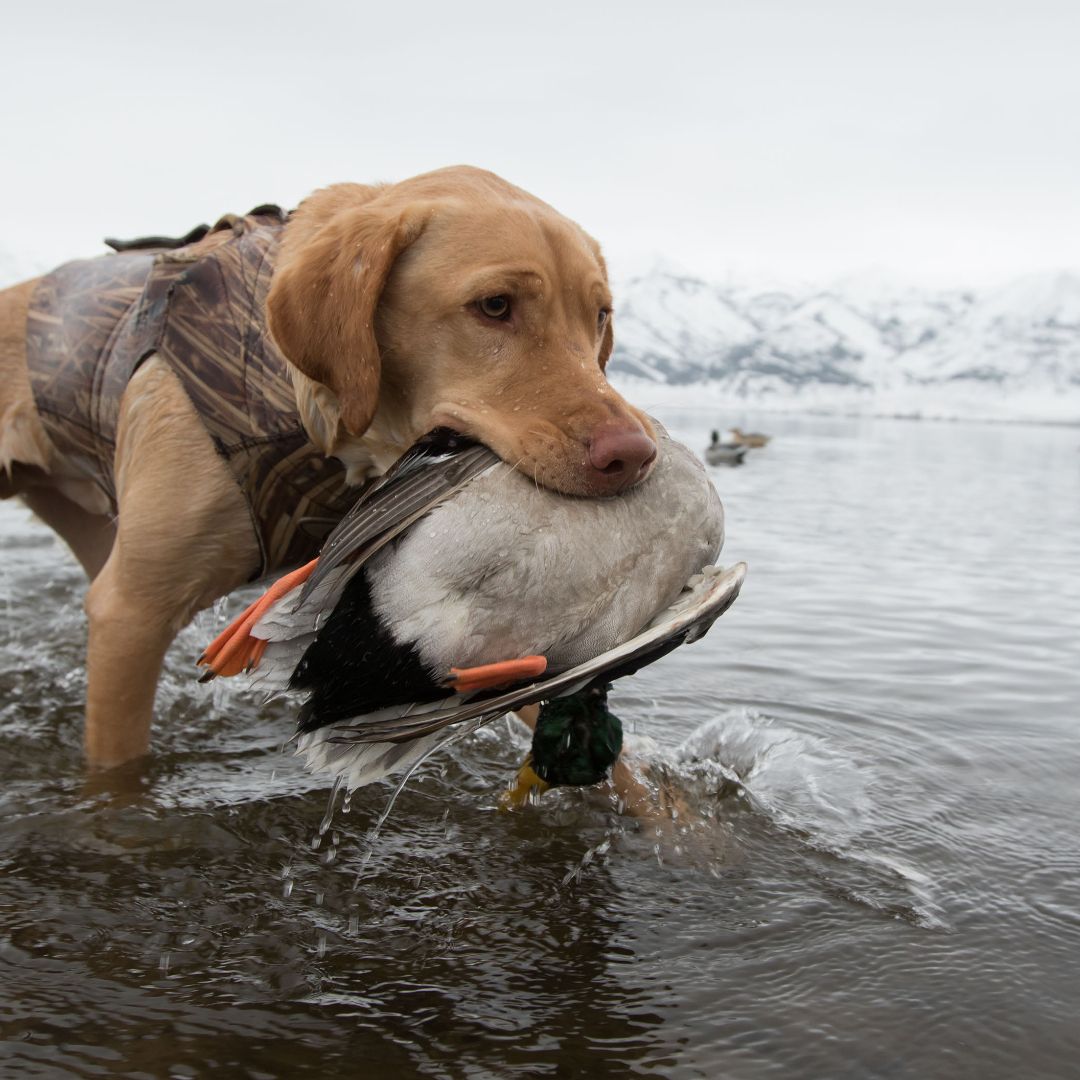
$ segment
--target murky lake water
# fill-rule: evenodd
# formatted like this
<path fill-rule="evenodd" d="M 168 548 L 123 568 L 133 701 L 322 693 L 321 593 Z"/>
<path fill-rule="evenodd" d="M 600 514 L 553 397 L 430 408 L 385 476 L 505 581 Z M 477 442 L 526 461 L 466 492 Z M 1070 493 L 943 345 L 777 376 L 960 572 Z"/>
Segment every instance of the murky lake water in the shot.
<path fill-rule="evenodd" d="M 358 792 L 315 848 L 328 788 L 280 748 L 291 727 L 284 704 L 262 709 L 229 685 L 197 686 L 191 660 L 223 620 L 205 613 L 169 655 L 152 763 L 91 784 L 80 767 L 84 583 L 63 548 L 16 506 L 0 507 L 0 1071 L 10 1076 L 721 1077 L 1066 1077 L 1080 1069 L 1080 734 L 1080 429 L 731 416 L 778 436 L 743 467 L 713 472 L 729 515 L 725 561 L 745 558 L 752 568 L 742 597 L 707 637 L 620 686 L 616 699 L 628 729 L 650 736 L 702 821 L 676 839 L 620 819 L 586 792 L 559 792 L 513 817 L 495 812 L 496 797 L 521 758 L 526 740 L 502 721 L 427 762 L 406 789 L 377 840 L 366 839 L 392 788 L 384 784 Z M 703 447 L 712 416 L 657 410 L 676 436 Z"/>

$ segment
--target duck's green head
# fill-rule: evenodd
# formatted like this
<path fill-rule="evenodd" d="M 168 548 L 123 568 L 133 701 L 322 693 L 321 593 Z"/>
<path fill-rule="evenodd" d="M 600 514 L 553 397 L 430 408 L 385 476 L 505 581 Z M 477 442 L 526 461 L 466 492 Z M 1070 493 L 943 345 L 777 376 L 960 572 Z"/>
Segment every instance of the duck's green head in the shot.
<path fill-rule="evenodd" d="M 607 698 L 610 684 L 599 684 L 567 696 L 554 699 L 543 704 L 540 710 L 533 737 L 530 763 L 535 774 L 549 786 L 589 786 L 606 779 L 622 748 L 623 731 L 620 721 L 607 707 Z"/>

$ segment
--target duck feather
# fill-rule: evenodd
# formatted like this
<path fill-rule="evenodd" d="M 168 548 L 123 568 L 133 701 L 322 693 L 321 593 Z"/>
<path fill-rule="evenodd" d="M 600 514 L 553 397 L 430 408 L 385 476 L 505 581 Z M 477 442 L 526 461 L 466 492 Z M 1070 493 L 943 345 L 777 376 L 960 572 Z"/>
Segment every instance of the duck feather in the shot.
<path fill-rule="evenodd" d="M 485 446 L 445 429 L 436 429 L 415 444 L 381 477 L 372 483 L 329 536 L 321 552 L 315 570 L 302 589 L 296 608 L 316 600 L 319 610 L 328 610 L 326 602 L 330 597 L 317 593 L 321 584 L 333 577 L 335 587 L 328 591 L 339 593 L 350 573 L 342 580 L 333 573 L 345 563 L 354 571 L 383 546 L 436 505 L 479 475 L 501 464 L 499 457 Z"/>
<path fill-rule="evenodd" d="M 269 642 L 258 668 L 248 676 L 250 686 L 272 695 L 287 689 L 301 659 L 339 603 L 349 583 L 371 557 L 437 505 L 476 478 L 502 464 L 497 455 L 483 445 L 445 429 L 437 429 L 418 441 L 381 477 L 371 483 L 327 539 L 312 575 L 269 608 L 252 630 L 253 635 Z"/>
<path fill-rule="evenodd" d="M 746 564 L 741 562 L 727 569 L 708 567 L 688 583 L 687 591 L 670 607 L 656 617 L 641 633 L 596 657 L 567 670 L 497 694 L 462 699 L 429 712 L 379 716 L 370 713 L 361 722 L 331 727 L 330 741 L 346 743 L 374 743 L 408 741 L 469 720 L 485 723 L 515 709 L 575 692 L 597 679 L 611 680 L 629 675 L 680 645 L 698 640 L 737 598 L 746 574 Z"/>

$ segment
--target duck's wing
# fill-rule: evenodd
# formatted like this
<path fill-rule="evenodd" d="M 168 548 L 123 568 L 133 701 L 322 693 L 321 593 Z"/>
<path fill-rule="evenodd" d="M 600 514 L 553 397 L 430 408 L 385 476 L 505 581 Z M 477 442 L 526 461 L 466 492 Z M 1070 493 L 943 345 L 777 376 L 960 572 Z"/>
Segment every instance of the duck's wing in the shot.
<path fill-rule="evenodd" d="M 325 730 L 324 741 L 337 744 L 394 744 L 431 736 L 447 727 L 475 719 L 479 725 L 515 709 L 576 691 L 597 680 L 609 681 L 631 674 L 683 644 L 699 640 L 737 598 L 746 574 L 746 563 L 739 563 L 725 570 L 709 566 L 687 584 L 687 588 L 674 604 L 654 618 L 637 636 L 593 659 L 562 672 L 521 685 L 500 694 L 455 701 L 452 705 L 409 715 L 364 717 L 353 723 L 333 726 Z"/>
<path fill-rule="evenodd" d="M 242 615 L 237 633 L 250 640 L 244 656 L 253 658 L 234 667 L 248 673 L 250 686 L 272 694 L 286 688 L 298 663 L 342 598 L 349 583 L 372 555 L 430 510 L 479 475 L 500 464 L 499 457 L 483 445 L 445 429 L 436 429 L 414 444 L 387 473 L 370 484 L 328 538 L 316 562 L 299 572 L 303 580 L 286 591 L 277 589 L 288 577 L 272 587 L 271 593 L 253 605 L 246 623 Z M 280 594 L 265 603 L 276 588 Z"/>
<path fill-rule="evenodd" d="M 485 446 L 447 429 L 436 429 L 415 443 L 388 471 L 365 489 L 354 506 L 331 533 L 323 547 L 314 571 L 306 582 L 296 608 L 303 607 L 318 589 L 346 563 L 354 571 L 373 554 L 416 520 L 470 481 L 500 463 L 499 457 Z"/>

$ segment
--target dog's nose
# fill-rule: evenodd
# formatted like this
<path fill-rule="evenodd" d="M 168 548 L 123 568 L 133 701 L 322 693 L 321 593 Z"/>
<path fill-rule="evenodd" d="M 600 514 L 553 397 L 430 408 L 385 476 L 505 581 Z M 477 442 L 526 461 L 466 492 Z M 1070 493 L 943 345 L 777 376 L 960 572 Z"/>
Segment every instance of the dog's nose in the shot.
<path fill-rule="evenodd" d="M 606 426 L 595 432 L 587 442 L 587 458 L 586 465 L 591 479 L 597 488 L 606 492 L 620 491 L 643 479 L 657 456 L 657 445 L 639 426 Z"/>

